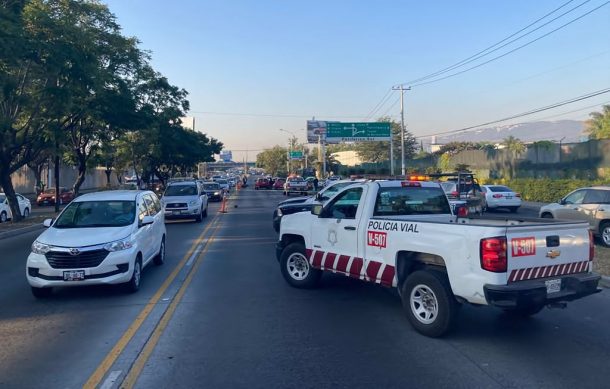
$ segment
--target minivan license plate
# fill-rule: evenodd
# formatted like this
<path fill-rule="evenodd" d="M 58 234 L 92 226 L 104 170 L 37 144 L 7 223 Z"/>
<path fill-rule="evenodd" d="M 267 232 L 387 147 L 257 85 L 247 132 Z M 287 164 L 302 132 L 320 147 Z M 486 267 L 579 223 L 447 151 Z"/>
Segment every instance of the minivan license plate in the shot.
<path fill-rule="evenodd" d="M 77 281 L 84 280 L 85 278 L 85 271 L 83 270 L 77 270 L 73 271 L 64 271 L 63 273 L 63 277 L 64 281 Z"/>
<path fill-rule="evenodd" d="M 545 281 L 546 288 L 547 290 L 547 294 L 555 293 L 560 292 L 561 288 L 561 279 L 556 279 L 552 280 L 549 280 Z"/>

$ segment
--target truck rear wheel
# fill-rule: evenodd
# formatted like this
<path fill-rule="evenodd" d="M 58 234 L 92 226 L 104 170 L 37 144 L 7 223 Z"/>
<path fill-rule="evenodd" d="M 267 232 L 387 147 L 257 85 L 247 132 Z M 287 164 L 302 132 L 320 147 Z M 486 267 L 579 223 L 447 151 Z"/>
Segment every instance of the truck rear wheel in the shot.
<path fill-rule="evenodd" d="M 322 273 L 320 270 L 312 268 L 306 256 L 305 246 L 301 243 L 296 242 L 288 245 L 283 249 L 280 259 L 280 265 L 282 274 L 286 281 L 292 286 L 298 288 L 313 288 L 317 285 Z"/>
<path fill-rule="evenodd" d="M 417 331 L 426 336 L 433 337 L 439 337 L 450 331 L 454 324 L 457 315 L 458 303 L 453 294 L 446 274 L 439 271 L 418 270 L 410 274 L 402 286 L 401 296 L 403 307 L 411 324 Z"/>

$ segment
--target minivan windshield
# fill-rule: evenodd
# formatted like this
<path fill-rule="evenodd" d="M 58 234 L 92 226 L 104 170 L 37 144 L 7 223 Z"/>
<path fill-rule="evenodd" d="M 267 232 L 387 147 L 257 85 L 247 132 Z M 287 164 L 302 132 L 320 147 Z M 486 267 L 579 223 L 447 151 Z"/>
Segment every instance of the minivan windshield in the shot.
<path fill-rule="evenodd" d="M 167 188 L 164 194 L 166 196 L 193 196 L 197 195 L 197 189 L 195 185 L 171 185 L 167 187 Z"/>
<path fill-rule="evenodd" d="M 117 201 L 111 200 L 109 201 L 84 201 L 74 202 L 67 206 L 58 218 L 53 226 L 56 228 L 78 228 L 101 227 L 122 227 L 127 226 L 133 223 L 135 219 L 135 210 L 136 208 L 135 201 Z"/>

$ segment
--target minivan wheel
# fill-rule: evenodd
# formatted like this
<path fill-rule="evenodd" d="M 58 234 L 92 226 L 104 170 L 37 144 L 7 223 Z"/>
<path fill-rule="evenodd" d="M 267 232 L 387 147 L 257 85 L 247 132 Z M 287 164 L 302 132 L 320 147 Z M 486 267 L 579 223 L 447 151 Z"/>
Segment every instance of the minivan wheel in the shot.
<path fill-rule="evenodd" d="M 134 270 L 131 278 L 125 285 L 126 289 L 128 293 L 134 293 L 138 291 L 140 287 L 141 280 L 142 266 L 142 262 L 139 254 L 134 263 Z"/>
<path fill-rule="evenodd" d="M 206 207 L 203 212 L 203 216 L 205 219 L 208 215 L 208 205 L 206 205 Z"/>
<path fill-rule="evenodd" d="M 166 251 L 165 242 L 165 237 L 163 237 L 161 243 L 160 248 L 158 253 L 154 258 L 154 264 L 158 266 L 164 264 L 165 260 Z"/>
<path fill-rule="evenodd" d="M 0 213 L 0 223 L 4 223 L 8 221 L 7 213 L 3 211 L 3 212 Z"/>
<path fill-rule="evenodd" d="M 31 291 L 34 297 L 38 299 L 42 299 L 51 296 L 53 289 L 49 287 L 45 288 L 31 287 Z"/>
<path fill-rule="evenodd" d="M 600 225 L 600 238 L 602 245 L 606 247 L 610 247 L 610 222 L 605 222 Z"/>

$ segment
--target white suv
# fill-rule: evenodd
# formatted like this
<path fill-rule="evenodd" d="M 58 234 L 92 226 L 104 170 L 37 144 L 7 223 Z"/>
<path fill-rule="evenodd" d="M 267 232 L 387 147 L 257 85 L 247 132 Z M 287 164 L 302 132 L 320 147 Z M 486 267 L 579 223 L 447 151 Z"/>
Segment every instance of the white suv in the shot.
<path fill-rule="evenodd" d="M 187 218 L 194 219 L 200 223 L 208 214 L 208 197 L 202 184 L 195 180 L 180 181 L 170 182 L 167 187 L 162 198 L 162 202 L 166 219 L 175 218 Z"/>
<path fill-rule="evenodd" d="M 34 296 L 40 298 L 50 295 L 53 287 L 99 284 L 124 284 L 129 292 L 136 292 L 139 288 L 142 269 L 152 261 L 159 266 L 165 261 L 165 244 L 166 230 L 161 205 L 156 195 L 149 191 L 106 191 L 82 195 L 70 203 L 55 220 L 49 219 L 45 220 L 44 225 L 49 228 L 34 241 L 26 266 L 26 275 Z"/>

